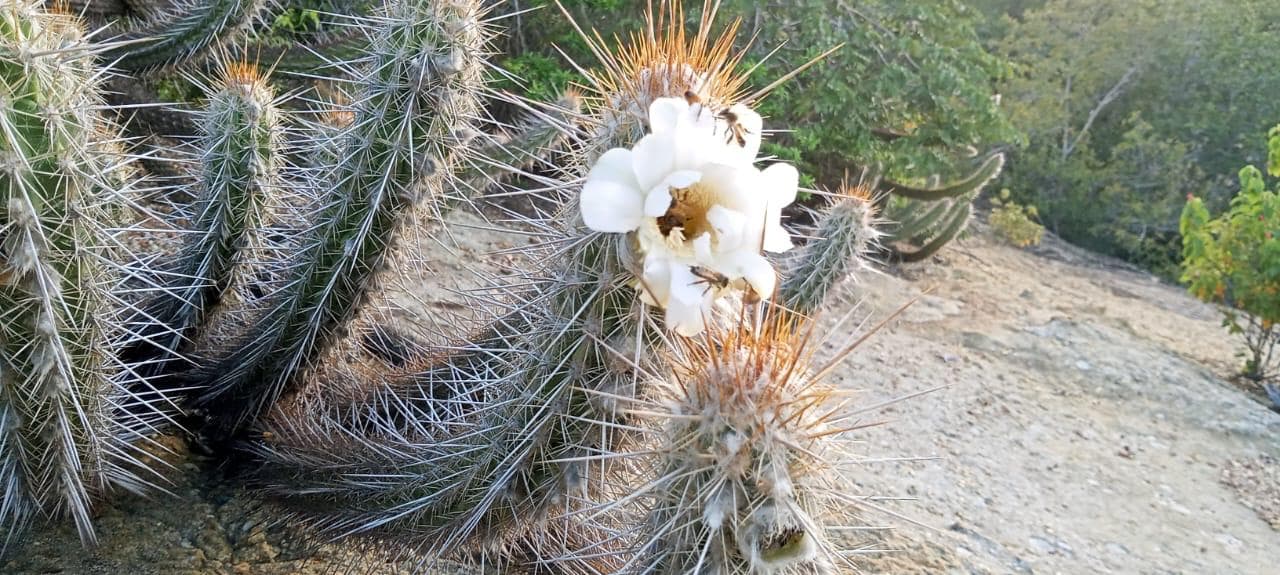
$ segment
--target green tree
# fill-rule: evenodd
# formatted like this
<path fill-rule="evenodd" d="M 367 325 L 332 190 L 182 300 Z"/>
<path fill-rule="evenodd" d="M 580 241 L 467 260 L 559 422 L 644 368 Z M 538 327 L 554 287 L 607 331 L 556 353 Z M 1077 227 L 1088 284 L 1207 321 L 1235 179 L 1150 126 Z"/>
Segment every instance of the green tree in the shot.
<path fill-rule="evenodd" d="M 1229 210 L 1214 219 L 1202 200 L 1193 196 L 1189 198 L 1181 216 L 1184 262 L 1182 279 L 1196 297 L 1219 305 L 1224 315 L 1224 327 L 1245 337 L 1249 353 L 1244 370 L 1246 376 L 1256 381 L 1270 378 L 1278 338 L 1277 323 L 1280 317 L 1280 187 L 1268 190 L 1264 174 L 1251 164 L 1239 171 L 1240 191 L 1231 201 Z M 1269 150 L 1280 150 L 1280 125 L 1269 132 Z M 1280 162 L 1273 161 L 1267 165 L 1271 177 L 1280 177 Z"/>
<path fill-rule="evenodd" d="M 792 130 L 770 135 L 766 152 L 800 164 L 801 172 L 834 189 L 846 174 L 862 166 L 882 164 L 890 178 L 919 183 L 937 173 L 945 179 L 972 171 L 971 149 L 983 150 L 1017 137 L 993 98 L 993 86 L 1006 70 L 1001 60 L 986 52 L 974 29 L 980 15 L 958 0 L 927 0 L 911 2 L 892 0 L 725 0 L 720 8 L 721 21 L 743 18 L 744 38 L 755 38 L 741 65 L 754 67 L 755 90 L 804 65 L 834 46 L 844 46 L 768 94 L 756 107 L 764 115 Z M 503 64 L 522 78 L 509 80 L 512 86 L 527 86 L 546 96 L 576 80 L 562 72 L 570 61 L 588 67 L 595 61 L 560 11 L 553 8 L 520 15 L 506 41 L 513 56 Z M 636 5 L 607 0 L 574 0 L 561 3 L 585 29 L 594 28 L 607 38 L 622 30 L 635 30 Z"/>
<path fill-rule="evenodd" d="M 1241 138 L 1266 128 L 1256 118 L 1280 116 L 1280 101 L 1272 96 L 1280 90 L 1280 53 L 1272 48 L 1280 41 L 1280 3 L 1264 0 L 1130 0 L 1052 0 L 1015 21 L 998 49 L 1015 69 L 1001 87 L 1013 125 L 1025 133 L 1027 146 L 1012 159 L 1005 181 L 1019 201 L 1037 205 L 1047 226 L 1071 242 L 1168 271 L 1177 258 L 1178 204 L 1187 193 L 1202 195 L 1211 206 L 1222 206 L 1237 191 L 1236 184 L 1226 178 L 1237 166 L 1259 160 Z"/>

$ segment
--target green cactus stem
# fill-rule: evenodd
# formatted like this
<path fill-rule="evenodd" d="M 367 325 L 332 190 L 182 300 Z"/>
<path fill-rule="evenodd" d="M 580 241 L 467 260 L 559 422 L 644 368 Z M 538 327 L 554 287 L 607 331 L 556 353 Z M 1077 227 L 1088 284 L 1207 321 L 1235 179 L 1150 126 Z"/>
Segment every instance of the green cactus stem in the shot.
<path fill-rule="evenodd" d="M 70 517 L 86 546 L 97 541 L 90 517 L 95 500 L 113 487 L 142 491 L 147 485 L 134 442 L 163 416 L 155 410 L 164 401 L 150 392 L 132 392 L 134 369 L 116 361 L 116 353 L 126 339 L 119 312 L 127 306 L 122 259 L 109 226 L 120 224 L 120 206 L 127 202 L 113 130 L 97 112 L 102 106 L 96 91 L 102 74 L 77 22 L 70 16 L 43 12 L 36 1 L 7 2 L 0 7 L 0 128 L 0 203 L 0 484 L 0 526 L 4 546 L 14 543 L 26 525 L 36 517 Z"/>
<path fill-rule="evenodd" d="M 259 413 L 284 391 L 295 373 L 306 368 L 346 330 L 356 311 L 376 286 L 378 276 L 393 251 L 406 214 L 423 202 L 441 201 L 451 147 L 458 131 L 477 115 L 477 99 L 483 88 L 484 29 L 478 0 L 433 1 L 403 0 L 390 3 L 371 25 L 378 26 L 364 62 L 366 73 L 356 84 L 364 88 L 355 101 L 354 120 L 341 134 L 342 152 L 337 164 L 325 177 L 327 189 L 293 266 L 297 274 L 272 304 L 270 312 L 258 322 L 262 334 L 231 353 L 199 367 L 196 374 L 210 384 L 200 402 L 218 409 L 222 428 L 235 429 Z"/>
<path fill-rule="evenodd" d="M 217 47 L 229 45 L 248 29 L 267 4 L 269 0 L 179 0 L 164 10 L 162 14 L 152 16 L 142 22 L 123 23 L 124 28 L 111 38 L 112 46 L 103 55 L 104 60 L 119 69 L 130 72 L 147 72 L 170 68 L 183 63 L 215 54 Z"/>

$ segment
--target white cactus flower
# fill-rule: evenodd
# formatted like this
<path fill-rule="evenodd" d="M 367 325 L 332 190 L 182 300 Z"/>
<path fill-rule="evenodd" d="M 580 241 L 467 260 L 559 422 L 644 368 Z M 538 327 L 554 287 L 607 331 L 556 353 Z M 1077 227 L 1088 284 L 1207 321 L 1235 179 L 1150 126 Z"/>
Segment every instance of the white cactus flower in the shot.
<path fill-rule="evenodd" d="M 799 175 L 793 166 L 777 162 L 760 171 L 753 164 L 760 145 L 761 116 L 741 104 L 716 113 L 699 103 L 691 104 L 683 98 L 655 99 L 649 110 L 650 132 L 631 149 L 615 148 L 603 154 L 589 173 L 579 202 L 585 225 L 603 233 L 636 233 L 643 255 L 643 270 L 638 287 L 648 303 L 665 308 L 667 326 L 685 337 L 699 334 L 717 299 L 730 292 L 750 290 L 761 297 L 770 297 L 776 284 L 776 273 L 761 251 L 782 252 L 792 248 L 790 235 L 780 224 L 781 210 L 795 200 Z"/>

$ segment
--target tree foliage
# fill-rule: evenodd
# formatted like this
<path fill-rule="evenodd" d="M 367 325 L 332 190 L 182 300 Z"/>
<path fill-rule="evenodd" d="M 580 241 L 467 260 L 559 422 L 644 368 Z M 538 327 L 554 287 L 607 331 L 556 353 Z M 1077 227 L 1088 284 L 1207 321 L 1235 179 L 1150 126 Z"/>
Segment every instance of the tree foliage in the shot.
<path fill-rule="evenodd" d="M 1244 139 L 1266 128 L 1258 119 L 1280 117 L 1280 74 L 1280 52 L 1273 49 L 1280 41 L 1280 3 L 1269 0 L 1052 0 L 1023 13 L 997 44 L 999 53 L 1009 59 L 1014 70 L 1002 86 L 1005 104 L 1013 124 L 1026 135 L 1026 146 L 1012 159 L 1006 182 L 1019 201 L 1037 205 L 1047 226 L 1070 241 L 1144 264 L 1159 271 L 1173 271 L 1178 258 L 1178 215 L 1182 197 L 1194 193 L 1214 206 L 1222 206 L 1238 189 L 1229 177 L 1239 165 L 1261 161 Z"/>
<path fill-rule="evenodd" d="M 1276 325 L 1280 318 L 1280 185 L 1268 190 L 1266 179 L 1262 171 L 1251 165 L 1239 171 L 1240 192 L 1231 200 L 1229 210 L 1213 219 L 1203 200 L 1193 196 L 1189 198 L 1183 211 L 1180 224 L 1183 242 L 1183 279 L 1197 298 L 1220 305 L 1225 317 L 1224 323 L 1232 332 L 1244 334 L 1250 353 L 1244 372 L 1253 379 L 1262 379 L 1267 376 L 1277 338 Z M 1280 148 L 1280 125 L 1269 133 L 1269 152 Z M 1267 169 L 1271 177 L 1280 177 L 1280 159 L 1272 155 Z"/>
<path fill-rule="evenodd" d="M 764 115 L 792 130 L 770 135 L 766 151 L 788 161 L 799 161 L 802 173 L 814 176 L 819 183 L 835 188 L 845 175 L 860 166 L 883 165 L 887 176 L 900 180 L 921 182 L 935 173 L 947 178 L 973 169 L 969 152 L 1016 138 L 992 97 L 996 80 L 1006 72 L 1002 62 L 984 49 L 973 27 L 979 15 L 957 0 L 901 2 L 894 0 L 724 0 L 719 9 L 724 20 L 743 18 L 744 38 L 754 38 L 741 65 L 754 68 L 755 90 L 808 63 L 833 47 L 844 46 L 767 94 L 757 107 Z M 508 40 L 517 56 L 503 63 L 539 94 L 550 94 L 574 81 L 549 63 L 570 61 L 589 67 L 594 59 L 555 8 L 522 15 Z M 608 37 L 621 30 L 634 29 L 634 4 L 620 10 L 614 0 L 575 0 L 561 2 L 576 20 Z"/>

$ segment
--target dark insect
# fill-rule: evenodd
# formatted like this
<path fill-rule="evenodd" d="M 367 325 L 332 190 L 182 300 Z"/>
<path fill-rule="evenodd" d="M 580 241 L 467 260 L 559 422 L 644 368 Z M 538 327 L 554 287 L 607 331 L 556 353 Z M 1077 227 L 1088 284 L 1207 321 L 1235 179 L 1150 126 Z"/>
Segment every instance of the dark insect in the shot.
<path fill-rule="evenodd" d="M 792 549 L 802 541 L 805 534 L 803 529 L 795 527 L 788 527 L 777 533 L 772 534 L 765 542 L 765 549 L 775 552 L 780 552 Z"/>
<path fill-rule="evenodd" d="M 745 135 L 750 132 L 740 124 L 737 114 L 727 109 L 719 112 L 718 117 L 727 123 L 727 129 L 726 144 L 730 141 L 736 142 L 739 147 L 746 147 L 746 142 Z"/>
<path fill-rule="evenodd" d="M 691 285 L 705 285 L 706 289 L 704 293 L 714 287 L 721 290 L 728 288 L 730 281 L 728 277 L 723 274 L 707 268 L 699 266 L 690 266 L 690 272 L 700 279 Z"/>

